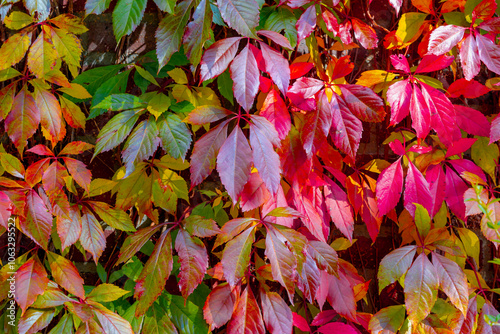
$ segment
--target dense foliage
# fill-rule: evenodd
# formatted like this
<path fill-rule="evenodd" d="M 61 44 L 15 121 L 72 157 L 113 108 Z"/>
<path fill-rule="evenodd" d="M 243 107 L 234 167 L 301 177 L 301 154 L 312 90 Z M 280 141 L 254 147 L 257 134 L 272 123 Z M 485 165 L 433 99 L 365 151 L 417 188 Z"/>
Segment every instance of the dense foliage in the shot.
<path fill-rule="evenodd" d="M 112 5 L 112 24 L 117 43 L 128 37 L 140 24 L 147 6 L 157 6 L 162 18 L 156 30 L 156 49 L 133 61 L 81 70 L 83 48 L 79 37 L 87 31 L 82 17 L 72 15 L 73 2 L 63 5 L 47 0 L 1 0 L 0 7 L 2 42 L 0 49 L 0 123 L 4 129 L 0 151 L 0 228 L 4 265 L 0 272 L 0 332 L 5 333 L 253 333 L 482 333 L 500 333 L 498 259 L 493 259 L 494 279 L 485 280 L 480 274 L 480 257 L 500 244 L 500 203 L 497 199 L 500 120 L 497 116 L 500 85 L 500 19 L 495 0 L 390 0 L 385 23 L 371 14 L 370 1 L 328 0 L 308 1 L 208 0 L 120 0 Z M 385 225 L 397 229 L 394 247 L 377 264 L 376 280 L 367 280 L 366 274 L 337 254 L 356 246 L 356 234 L 364 229 L 374 243 Z M 85 15 L 102 15 L 111 6 L 111 0 L 86 0 Z M 382 137 L 372 152 L 359 152 L 363 139 L 373 131 Z M 76 265 L 93 260 L 99 280 L 83 276 Z M 476 109 L 489 104 L 493 113 Z"/>

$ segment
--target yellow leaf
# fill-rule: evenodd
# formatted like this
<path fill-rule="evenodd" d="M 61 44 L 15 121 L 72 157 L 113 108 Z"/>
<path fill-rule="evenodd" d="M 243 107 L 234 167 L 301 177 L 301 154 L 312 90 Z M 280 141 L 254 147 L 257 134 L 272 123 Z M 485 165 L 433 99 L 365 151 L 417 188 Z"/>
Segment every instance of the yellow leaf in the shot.
<path fill-rule="evenodd" d="M 88 294 L 87 299 L 99 302 L 110 302 L 115 300 L 123 296 L 129 292 L 118 287 L 112 284 L 105 283 L 100 285 L 95 288 Z"/>
<path fill-rule="evenodd" d="M 52 23 L 56 25 L 60 28 L 65 30 L 70 31 L 75 34 L 81 34 L 87 31 L 89 31 L 88 30 L 82 22 L 82 19 L 76 16 L 69 14 L 63 14 L 49 20 Z"/>
<path fill-rule="evenodd" d="M 0 48 L 0 70 L 3 70 L 13 66 L 23 59 L 30 45 L 30 36 L 27 34 L 18 33 L 11 36 L 4 42 Z"/>
<path fill-rule="evenodd" d="M 67 99 L 62 96 L 59 97 L 60 102 L 62 114 L 65 120 L 71 127 L 76 128 L 81 128 L 85 130 L 86 117 L 84 113 L 81 111 L 80 107 L 75 104 L 71 101 Z"/>
<path fill-rule="evenodd" d="M 7 17 L 5 19 L 4 23 L 9 29 L 13 30 L 17 30 L 21 29 L 30 24 L 34 22 L 33 18 L 29 15 L 19 11 L 14 11 Z"/>
<path fill-rule="evenodd" d="M 428 14 L 411 12 L 409 13 L 405 13 L 401 15 L 396 33 L 396 36 L 404 43 L 409 43 L 412 39 L 416 38 L 420 35 L 423 24 Z"/>
<path fill-rule="evenodd" d="M 157 119 L 163 112 L 167 111 L 171 104 L 171 99 L 167 96 L 165 94 L 159 93 L 153 96 L 148 102 L 147 110 Z"/>
<path fill-rule="evenodd" d="M 32 45 L 28 54 L 27 60 L 30 71 L 38 78 L 44 78 L 46 73 L 50 71 L 55 68 L 58 56 L 56 50 L 54 46 L 49 39 L 49 36 L 43 30 Z"/>
<path fill-rule="evenodd" d="M 115 181 L 106 179 L 96 178 L 98 179 L 93 179 L 90 184 L 89 197 L 98 196 L 103 194 L 111 190 L 118 183 Z"/>
<path fill-rule="evenodd" d="M 183 70 L 179 68 L 176 68 L 172 70 L 167 72 L 172 79 L 178 84 L 183 84 L 181 85 L 188 84 L 188 80 L 186 75 L 184 71 Z"/>
<path fill-rule="evenodd" d="M 61 29 L 53 28 L 48 26 L 44 26 L 44 31 L 49 30 L 47 33 L 51 38 L 57 52 L 62 59 L 69 65 L 80 67 L 80 62 L 81 54 L 83 50 L 81 46 L 80 40 L 76 36 Z"/>
<path fill-rule="evenodd" d="M 485 84 L 489 89 L 494 90 L 500 90 L 500 77 L 494 77 L 496 78 L 491 78 L 487 80 Z"/>
<path fill-rule="evenodd" d="M 500 153 L 498 146 L 494 143 L 490 145 L 489 142 L 489 138 L 485 137 L 478 137 L 478 140 L 472 145 L 471 150 L 471 156 L 474 162 L 493 178 L 491 179 L 495 180 L 495 169 L 499 159 Z"/>
<path fill-rule="evenodd" d="M 371 87 L 376 85 L 376 84 L 393 81 L 396 76 L 394 73 L 390 73 L 382 70 L 370 70 L 362 73 L 360 77 L 357 80 L 356 84 L 361 85 L 367 87 Z"/>
<path fill-rule="evenodd" d="M 65 87 L 59 88 L 59 92 L 60 91 L 78 99 L 87 99 L 92 98 L 92 97 L 84 87 L 80 85 L 75 83 L 71 83 L 70 85 L 72 86 L 68 87 Z"/>

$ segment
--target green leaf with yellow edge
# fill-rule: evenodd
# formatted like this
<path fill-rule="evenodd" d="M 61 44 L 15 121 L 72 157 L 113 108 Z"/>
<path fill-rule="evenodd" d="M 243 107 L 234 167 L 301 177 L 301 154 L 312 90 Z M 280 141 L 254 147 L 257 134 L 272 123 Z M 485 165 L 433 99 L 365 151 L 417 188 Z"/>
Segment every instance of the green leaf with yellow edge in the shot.
<path fill-rule="evenodd" d="M 44 28 L 33 43 L 28 54 L 27 60 L 28 66 L 31 72 L 38 78 L 44 78 L 46 73 L 50 71 L 55 68 L 57 61 L 58 57 L 58 53 L 53 43 L 50 34 L 49 36 Z"/>
<path fill-rule="evenodd" d="M 414 77 L 428 85 L 434 88 L 444 90 L 443 83 L 437 79 L 424 75 L 415 74 Z M 412 66 L 412 70 L 414 69 Z"/>
<path fill-rule="evenodd" d="M 404 43 L 410 42 L 413 38 L 418 37 L 418 33 L 428 14 L 424 13 L 409 12 L 402 14 L 398 24 L 398 28 L 396 32 L 396 36 Z"/>
<path fill-rule="evenodd" d="M 103 221 L 108 225 L 119 230 L 130 232 L 136 231 L 133 223 L 129 215 L 121 209 L 113 208 L 107 203 L 94 201 L 88 201 L 92 208 Z"/>
<path fill-rule="evenodd" d="M 83 286 L 84 282 L 74 264 L 69 260 L 61 256 L 49 251 L 47 254 L 47 258 L 55 281 L 66 290 L 72 294 L 82 299 L 86 298 L 85 297 L 85 292 Z"/>
<path fill-rule="evenodd" d="M 12 30 L 17 30 L 21 29 L 30 24 L 34 22 L 34 18 L 29 15 L 19 11 L 15 11 L 5 18 L 4 23 L 7 27 L 8 28 Z"/>
<path fill-rule="evenodd" d="M 13 105 L 14 97 L 16 90 L 16 83 L 13 83 L 5 87 L 0 90 L 0 119 L 5 119 L 11 110 Z"/>
<path fill-rule="evenodd" d="M 8 38 L 2 45 L 0 48 L 0 70 L 3 70 L 15 65 L 23 59 L 31 44 L 30 34 L 18 33 Z"/>
<path fill-rule="evenodd" d="M 191 132 L 185 123 L 175 114 L 163 114 L 158 120 L 158 124 L 159 136 L 161 140 L 161 145 L 172 157 L 184 159 L 191 144 Z"/>
<path fill-rule="evenodd" d="M 110 302 L 114 301 L 130 292 L 131 291 L 124 290 L 113 284 L 104 283 L 99 285 L 92 290 L 87 296 L 87 300 L 92 300 L 98 302 Z"/>
<path fill-rule="evenodd" d="M 357 79 L 356 84 L 361 85 L 367 87 L 372 87 L 380 83 L 393 81 L 396 76 L 396 74 L 381 70 L 368 70 L 370 71 L 366 71 L 362 72 L 361 76 Z"/>
<path fill-rule="evenodd" d="M 278 207 L 266 214 L 266 216 L 279 217 L 287 217 L 302 218 L 305 216 L 296 210 L 289 207 Z"/>
<path fill-rule="evenodd" d="M 490 145 L 488 137 L 476 137 L 479 139 L 471 146 L 471 154 L 472 160 L 488 174 L 489 174 L 496 184 L 496 176 L 496 167 L 500 154 L 498 146 L 494 143 Z"/>
<path fill-rule="evenodd" d="M 418 231 L 421 236 L 421 237 L 425 238 L 429 232 L 431 225 L 430 226 L 431 219 L 428 213 L 427 209 L 426 209 L 421 205 L 417 203 L 415 203 L 416 208 L 415 213 L 415 222 Z"/>
<path fill-rule="evenodd" d="M 63 315 L 63 316 L 58 322 L 52 329 L 49 333 L 50 334 L 64 334 L 73 333 L 73 317 L 68 313 L 67 313 Z"/>

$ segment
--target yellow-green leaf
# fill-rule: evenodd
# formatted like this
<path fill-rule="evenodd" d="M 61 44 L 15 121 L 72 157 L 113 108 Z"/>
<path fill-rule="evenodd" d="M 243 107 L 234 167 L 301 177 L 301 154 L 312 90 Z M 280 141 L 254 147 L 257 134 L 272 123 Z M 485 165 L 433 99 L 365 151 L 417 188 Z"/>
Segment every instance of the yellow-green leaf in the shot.
<path fill-rule="evenodd" d="M 18 33 L 10 37 L 4 42 L 0 48 L 0 70 L 6 69 L 16 64 L 23 59 L 30 46 L 30 36 L 27 34 Z"/>
<path fill-rule="evenodd" d="M 103 283 L 96 287 L 88 294 L 87 299 L 92 300 L 98 302 L 110 302 L 116 300 L 121 297 L 130 292 L 120 288 L 112 284 Z"/>
<path fill-rule="evenodd" d="M 416 36 L 425 20 L 428 14 L 424 13 L 408 12 L 410 13 L 405 13 L 401 15 L 396 33 L 397 37 L 399 37 L 402 42 L 406 43 L 412 40 Z"/>
<path fill-rule="evenodd" d="M 44 78 L 46 73 L 50 71 L 55 68 L 58 56 L 56 49 L 49 38 L 49 36 L 43 30 L 32 45 L 28 54 L 28 66 L 31 72 L 38 78 Z"/>
<path fill-rule="evenodd" d="M 62 59 L 69 65 L 80 67 L 80 60 L 81 54 L 83 50 L 81 46 L 80 41 L 76 36 L 61 29 L 53 28 L 44 25 L 44 30 L 51 30 L 47 33 L 51 35 L 50 36 L 57 52 Z"/>
<path fill-rule="evenodd" d="M 471 152 L 471 156 L 474 162 L 493 178 L 495 181 L 495 169 L 499 159 L 500 153 L 498 146 L 494 143 L 489 145 L 489 137 L 478 137 L 478 140 L 472 145 Z"/>
<path fill-rule="evenodd" d="M 13 78 L 21 75 L 21 73 L 15 69 L 11 67 L 8 68 L 3 70 L 0 70 L 0 82 L 2 82 Z"/>
<path fill-rule="evenodd" d="M 59 92 L 60 91 L 78 99 L 87 99 L 92 98 L 92 97 L 84 87 L 76 83 L 71 83 L 71 87 L 63 87 L 59 88 Z"/>
<path fill-rule="evenodd" d="M 9 29 L 13 30 L 17 30 L 21 29 L 30 24 L 34 22 L 33 18 L 29 15 L 19 11 L 14 11 L 7 17 L 5 19 L 4 23 Z"/>

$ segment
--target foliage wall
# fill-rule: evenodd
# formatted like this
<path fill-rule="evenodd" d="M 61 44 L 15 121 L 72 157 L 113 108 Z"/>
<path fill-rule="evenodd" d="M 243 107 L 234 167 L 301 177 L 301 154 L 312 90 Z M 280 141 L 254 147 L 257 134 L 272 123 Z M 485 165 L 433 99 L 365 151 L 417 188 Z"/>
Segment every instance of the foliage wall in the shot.
<path fill-rule="evenodd" d="M 0 272 L 0 333 L 273 333 L 456 333 L 500 333 L 499 286 L 500 203 L 497 190 L 500 129 L 498 94 L 500 87 L 500 11 L 495 0 L 402 1 L 296 0 L 153 0 L 88 0 L 76 11 L 77 3 L 42 0 L 0 0 L 0 125 L 3 129 L 0 150 L 0 232 L 3 266 Z M 84 40 L 104 40 L 94 31 L 89 33 L 85 24 L 109 16 L 117 48 L 116 58 L 106 66 L 95 66 Z M 132 58 L 122 56 L 149 9 L 160 21 L 145 38 L 156 43 L 153 50 Z M 97 275 L 88 275 L 81 265 L 93 261 Z"/>

